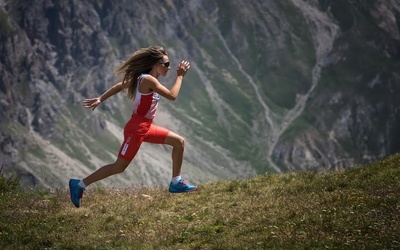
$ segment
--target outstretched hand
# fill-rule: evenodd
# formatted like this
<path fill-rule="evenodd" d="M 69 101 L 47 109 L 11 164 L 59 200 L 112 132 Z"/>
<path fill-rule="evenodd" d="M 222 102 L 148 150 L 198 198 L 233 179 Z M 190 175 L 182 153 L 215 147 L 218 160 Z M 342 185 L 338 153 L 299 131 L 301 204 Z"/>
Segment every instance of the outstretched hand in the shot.
<path fill-rule="evenodd" d="M 87 108 L 91 108 L 93 110 L 101 103 L 100 98 L 91 98 L 89 99 L 85 99 L 83 102 L 83 107 Z"/>
<path fill-rule="evenodd" d="M 184 60 L 180 62 L 177 67 L 177 75 L 180 76 L 184 76 L 189 69 L 190 67 L 190 63 L 187 61 Z"/>

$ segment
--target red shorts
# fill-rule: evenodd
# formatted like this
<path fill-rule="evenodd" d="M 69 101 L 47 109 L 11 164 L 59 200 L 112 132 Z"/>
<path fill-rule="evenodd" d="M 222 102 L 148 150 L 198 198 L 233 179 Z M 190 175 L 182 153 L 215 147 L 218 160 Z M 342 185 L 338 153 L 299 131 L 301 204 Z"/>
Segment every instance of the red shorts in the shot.
<path fill-rule="evenodd" d="M 118 154 L 119 157 L 129 162 L 134 158 L 140 147 L 143 141 L 153 143 L 159 144 L 163 144 L 167 136 L 170 131 L 162 127 L 157 126 L 152 124 L 152 120 L 144 117 L 143 116 L 133 115 L 131 119 L 126 123 L 124 130 L 124 140 Z"/>

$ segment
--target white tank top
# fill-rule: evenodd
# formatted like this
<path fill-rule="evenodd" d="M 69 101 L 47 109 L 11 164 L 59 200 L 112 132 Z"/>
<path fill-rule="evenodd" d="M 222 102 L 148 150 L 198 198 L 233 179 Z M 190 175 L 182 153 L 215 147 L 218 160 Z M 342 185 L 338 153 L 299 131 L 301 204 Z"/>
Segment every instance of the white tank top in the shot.
<path fill-rule="evenodd" d="M 140 93 L 139 90 L 139 85 L 142 81 L 144 76 L 149 74 L 142 74 L 138 77 L 137 81 L 138 81 L 133 107 L 133 114 L 138 115 L 146 117 L 145 118 L 152 119 L 155 117 L 156 109 L 157 111 L 158 102 L 160 98 L 159 94 L 153 91 L 147 94 Z"/>

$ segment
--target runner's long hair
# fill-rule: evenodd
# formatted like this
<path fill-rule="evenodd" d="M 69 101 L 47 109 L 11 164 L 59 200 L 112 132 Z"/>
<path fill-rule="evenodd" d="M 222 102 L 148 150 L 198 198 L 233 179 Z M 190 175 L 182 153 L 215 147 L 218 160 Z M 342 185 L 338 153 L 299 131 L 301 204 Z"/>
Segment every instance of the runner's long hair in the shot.
<path fill-rule="evenodd" d="M 145 73 L 149 73 L 154 65 L 162 61 L 164 55 L 168 55 L 167 54 L 162 46 L 153 45 L 146 48 L 142 48 L 138 50 L 133 53 L 123 62 L 115 68 L 115 73 L 118 75 L 124 75 L 123 81 L 122 81 L 124 89 L 128 89 L 127 93 L 128 99 L 134 99 L 136 90 L 138 84 L 137 79 L 141 74 Z"/>

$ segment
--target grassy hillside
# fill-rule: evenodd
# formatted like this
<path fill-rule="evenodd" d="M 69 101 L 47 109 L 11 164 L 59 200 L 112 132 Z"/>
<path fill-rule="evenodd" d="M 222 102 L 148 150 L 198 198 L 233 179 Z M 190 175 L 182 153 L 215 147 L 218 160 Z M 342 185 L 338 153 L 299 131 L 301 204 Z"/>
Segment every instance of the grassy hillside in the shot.
<path fill-rule="evenodd" d="M 51 192 L 41 190 L 25 191 L 18 190 L 18 179 L 0 177 L 0 249 L 7 249 L 197 249 L 356 249 L 389 249 L 400 248 L 400 155 L 397 154 L 373 164 L 340 172 L 319 173 L 313 172 L 292 173 L 279 175 L 269 174 L 249 179 L 224 181 L 213 183 L 202 184 L 198 192 L 174 195 L 168 193 L 166 188 L 158 189 L 135 187 L 120 188 L 92 187 L 85 193 L 81 209 L 73 208 L 66 190 Z"/>

